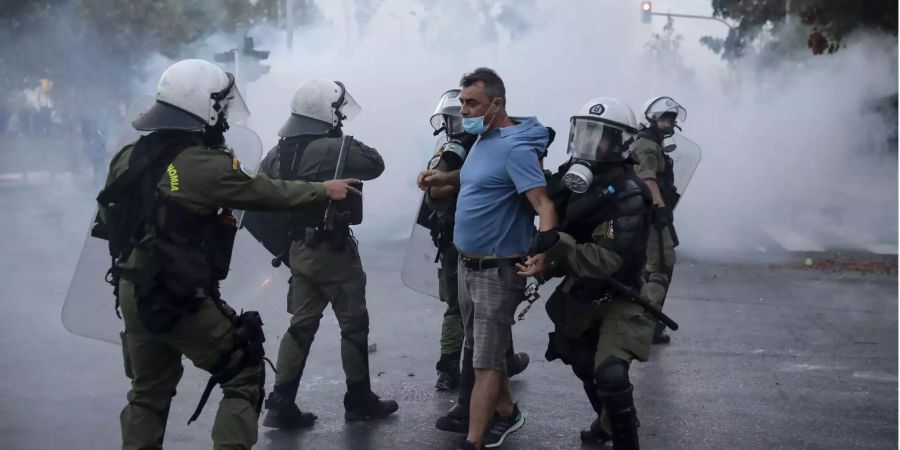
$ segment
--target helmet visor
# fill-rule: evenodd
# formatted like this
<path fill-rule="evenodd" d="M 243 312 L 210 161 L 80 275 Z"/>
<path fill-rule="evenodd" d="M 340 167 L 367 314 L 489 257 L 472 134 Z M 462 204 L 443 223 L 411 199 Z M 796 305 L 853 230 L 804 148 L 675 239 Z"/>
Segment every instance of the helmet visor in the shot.
<path fill-rule="evenodd" d="M 461 106 L 459 100 L 459 95 L 461 91 L 458 89 L 453 89 L 444 93 L 437 104 L 432 116 L 432 124 L 434 127 L 434 118 L 441 115 L 446 115 L 458 117 L 462 117 L 460 112 Z M 434 128 L 440 128 L 438 126 Z"/>
<path fill-rule="evenodd" d="M 250 113 L 249 108 L 243 96 L 236 85 L 233 85 L 228 91 L 226 97 L 226 103 L 225 116 L 228 121 L 235 124 L 244 123 L 249 119 Z"/>
<path fill-rule="evenodd" d="M 351 120 L 357 116 L 361 111 L 361 107 L 358 103 L 341 82 L 336 82 L 342 90 L 341 96 L 337 100 L 334 105 L 337 110 L 344 116 L 344 120 Z"/>
<path fill-rule="evenodd" d="M 431 117 L 431 125 L 435 130 L 439 130 L 443 128 L 448 136 L 457 136 L 465 132 L 462 123 L 462 118 L 458 116 L 439 114 Z"/>
<path fill-rule="evenodd" d="M 617 161 L 623 159 L 623 142 L 625 138 L 625 133 L 621 128 L 611 125 L 590 117 L 572 117 L 571 122 L 568 150 L 569 156 L 581 160 L 598 162 L 607 161 Z"/>
<path fill-rule="evenodd" d="M 683 107 L 670 97 L 661 97 L 650 104 L 645 113 L 646 116 L 653 120 L 659 119 L 663 114 L 670 113 L 674 114 L 676 122 L 684 123 L 687 117 L 686 109 Z"/>

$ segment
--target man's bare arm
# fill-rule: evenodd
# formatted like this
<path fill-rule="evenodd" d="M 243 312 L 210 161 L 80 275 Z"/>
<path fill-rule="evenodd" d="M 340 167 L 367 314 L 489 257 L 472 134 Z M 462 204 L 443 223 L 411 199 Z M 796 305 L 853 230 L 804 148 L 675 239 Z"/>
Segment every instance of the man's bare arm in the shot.
<path fill-rule="evenodd" d="M 558 217 L 553 202 L 550 198 L 546 187 L 539 187 L 528 191 L 524 194 L 539 217 L 539 231 L 545 231 L 550 230 L 558 226 Z"/>

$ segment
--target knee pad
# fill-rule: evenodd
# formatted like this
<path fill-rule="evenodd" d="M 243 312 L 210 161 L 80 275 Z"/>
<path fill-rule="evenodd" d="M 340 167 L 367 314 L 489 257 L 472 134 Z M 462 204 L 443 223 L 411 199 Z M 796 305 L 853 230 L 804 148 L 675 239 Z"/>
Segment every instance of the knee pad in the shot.
<path fill-rule="evenodd" d="M 576 376 L 584 383 L 593 385 L 595 382 L 594 378 L 594 374 L 591 367 L 587 366 L 577 365 L 573 365 L 571 368 Z"/>
<path fill-rule="evenodd" d="M 300 345 L 305 342 L 312 342 L 313 339 L 318 328 L 318 321 L 317 323 L 292 325 L 287 330 L 288 334 Z"/>
<path fill-rule="evenodd" d="M 366 340 L 369 330 L 369 321 L 368 314 L 361 317 L 355 317 L 349 320 L 345 324 L 341 324 L 341 337 L 344 339 L 355 342 L 360 340 L 361 336 L 363 341 Z"/>
<path fill-rule="evenodd" d="M 627 362 L 614 356 L 610 356 L 595 370 L 595 380 L 597 384 L 597 390 L 600 395 L 613 395 L 628 390 L 631 386 L 628 374 L 629 366 Z"/>
<path fill-rule="evenodd" d="M 668 288 L 669 282 L 670 282 L 670 278 L 667 273 L 661 272 L 652 272 L 647 275 L 647 283 L 655 283 L 660 285 L 664 287 L 664 288 Z"/>

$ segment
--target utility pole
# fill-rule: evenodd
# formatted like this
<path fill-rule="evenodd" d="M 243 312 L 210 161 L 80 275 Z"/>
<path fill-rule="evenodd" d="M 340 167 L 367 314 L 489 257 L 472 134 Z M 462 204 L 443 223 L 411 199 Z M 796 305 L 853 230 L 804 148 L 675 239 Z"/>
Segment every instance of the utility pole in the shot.
<path fill-rule="evenodd" d="M 246 83 L 257 80 L 262 76 L 268 73 L 271 67 L 266 65 L 260 63 L 269 57 L 269 51 L 259 50 L 255 48 L 253 38 L 242 34 L 238 34 L 239 42 L 237 48 L 230 49 L 221 53 L 214 54 L 214 60 L 222 65 L 225 70 L 232 72 L 235 78 L 235 82 L 241 92 L 246 96 L 247 92 Z"/>
<path fill-rule="evenodd" d="M 293 46 L 294 19 L 294 4 L 293 0 L 285 0 L 286 6 L 285 5 L 286 13 L 286 25 L 287 47 L 288 50 L 292 50 Z"/>

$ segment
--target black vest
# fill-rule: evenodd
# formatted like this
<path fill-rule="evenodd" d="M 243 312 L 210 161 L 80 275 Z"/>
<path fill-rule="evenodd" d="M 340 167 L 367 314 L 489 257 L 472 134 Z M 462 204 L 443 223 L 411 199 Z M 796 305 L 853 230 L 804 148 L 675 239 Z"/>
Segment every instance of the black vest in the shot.
<path fill-rule="evenodd" d="M 605 222 L 612 221 L 615 225 L 612 251 L 617 252 L 624 264 L 613 277 L 631 287 L 639 288 L 646 258 L 646 243 L 650 229 L 651 197 L 645 185 L 635 174 L 629 164 L 615 165 L 610 164 L 598 171 L 590 188 L 583 194 L 572 193 L 562 185 L 561 178 L 568 168 L 565 164 L 552 178 L 550 184 L 550 193 L 560 218 L 561 230 L 569 234 L 579 243 L 592 243 L 594 230 Z M 610 290 L 601 279 L 579 279 L 573 289 L 574 294 L 592 299 Z"/>

